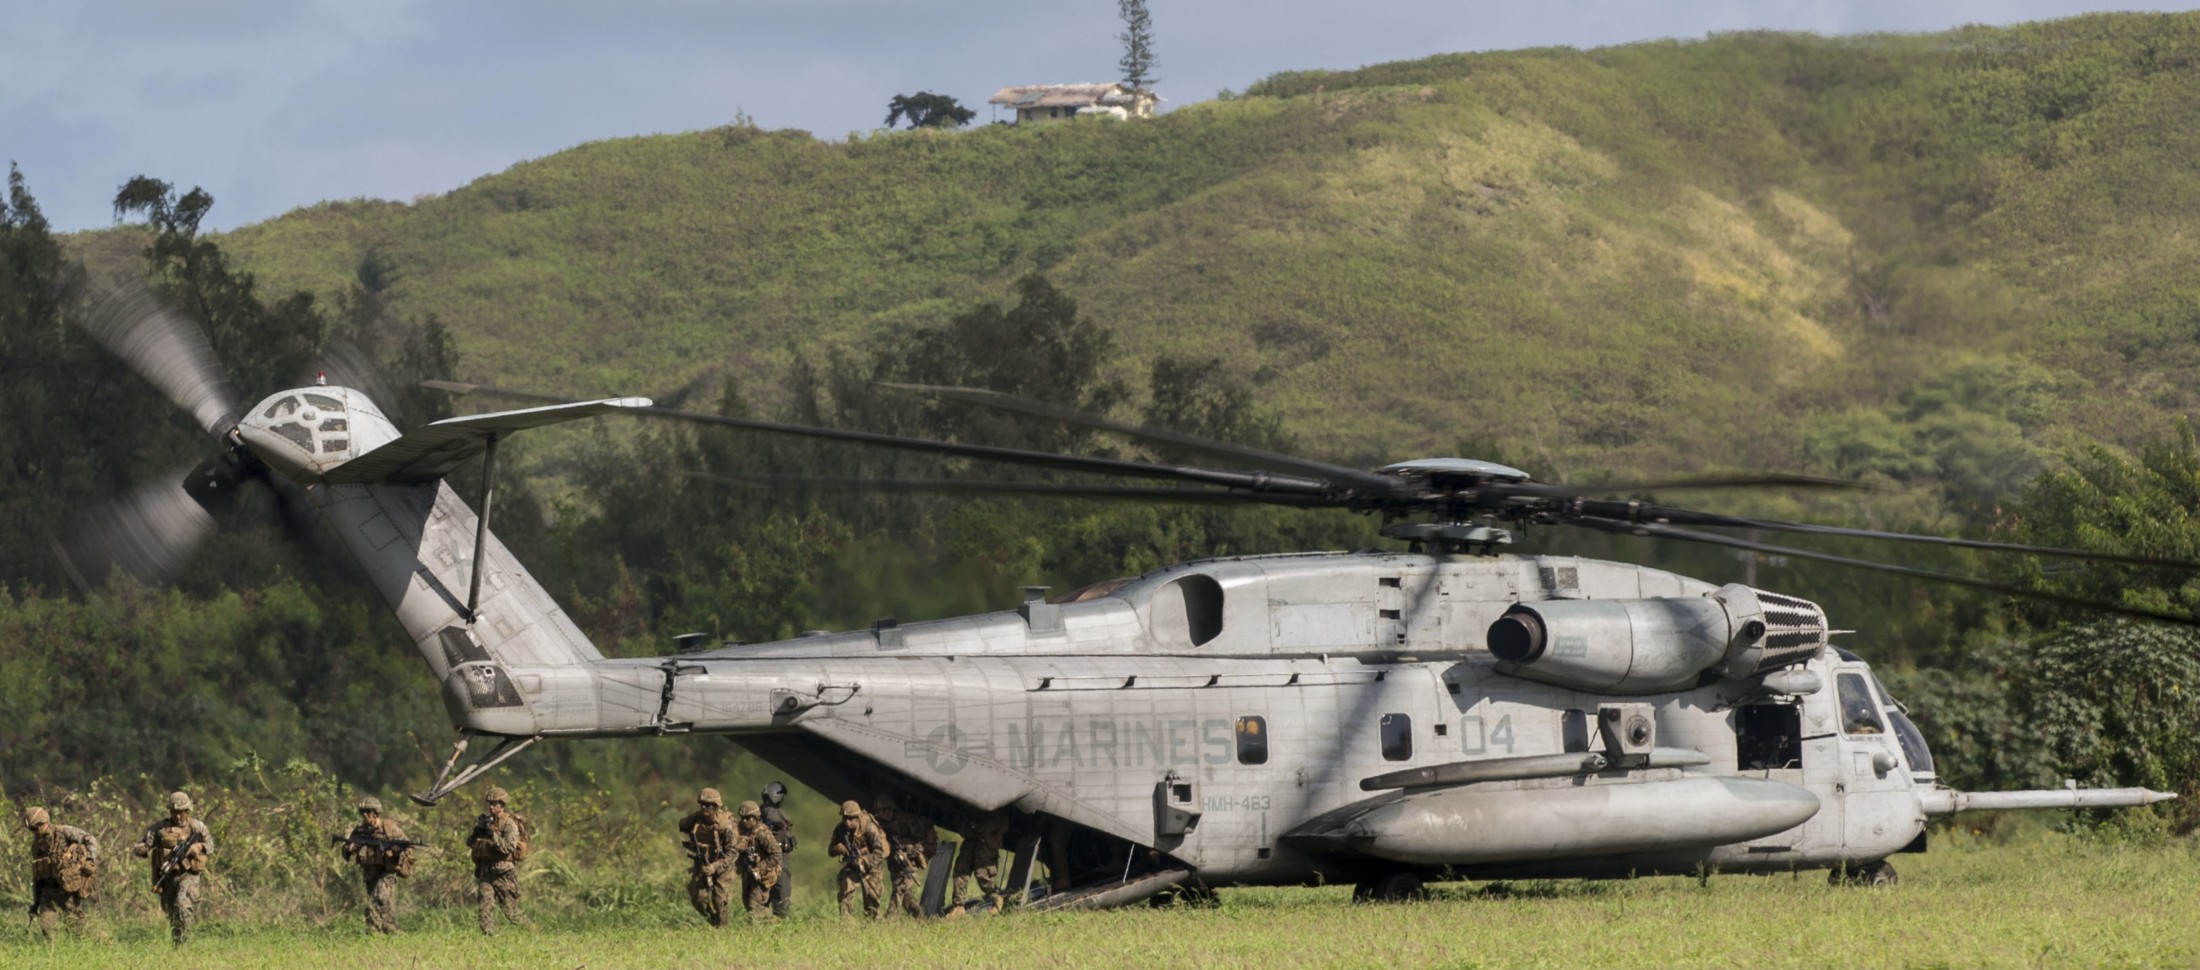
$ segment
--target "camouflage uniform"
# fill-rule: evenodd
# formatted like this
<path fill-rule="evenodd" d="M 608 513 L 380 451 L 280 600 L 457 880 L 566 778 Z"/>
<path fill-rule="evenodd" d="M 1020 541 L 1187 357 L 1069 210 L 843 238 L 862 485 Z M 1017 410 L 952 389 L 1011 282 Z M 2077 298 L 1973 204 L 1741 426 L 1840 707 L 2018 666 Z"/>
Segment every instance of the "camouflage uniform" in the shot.
<path fill-rule="evenodd" d="M 783 861 L 783 853 L 776 834 L 762 822 L 759 804 L 753 801 L 743 801 L 738 810 L 737 848 L 740 855 L 744 905 L 752 921 L 769 922 L 775 918 L 770 905 L 771 889 L 776 884 Z"/>
<path fill-rule="evenodd" d="M 483 935 L 493 935 L 496 909 L 500 903 L 509 922 L 524 926 L 531 925 L 519 909 L 520 889 L 515 866 L 527 849 L 525 835 L 516 816 L 506 810 L 509 794 L 500 787 L 492 787 L 485 794 L 486 811 L 478 817 L 468 839 L 475 872 L 479 905 L 479 925 Z"/>
<path fill-rule="evenodd" d="M 1005 900 L 996 878 L 999 858 L 1007 828 L 1007 819 L 997 814 L 990 814 L 979 820 L 966 835 L 965 842 L 955 858 L 951 872 L 952 880 L 949 896 L 952 908 L 949 915 L 961 914 L 964 908 L 966 884 L 974 877 L 979 892 L 992 912 L 998 913 L 1004 908 Z"/>
<path fill-rule="evenodd" d="M 699 793 L 697 810 L 678 822 L 683 848 L 691 857 L 692 864 L 688 890 L 692 905 L 714 927 L 724 927 L 729 921 L 731 890 L 728 879 L 736 851 L 737 834 L 733 816 L 725 812 L 719 791 L 707 787 Z"/>
<path fill-rule="evenodd" d="M 192 804 L 186 793 L 178 791 L 169 796 L 171 817 L 153 823 L 132 849 L 134 855 L 149 859 L 155 890 L 159 893 L 162 908 L 170 923 L 172 942 L 178 945 L 186 942 L 192 922 L 201 879 L 213 849 L 210 833 L 204 823 L 191 816 Z M 172 855 L 187 842 L 191 843 L 163 879 L 162 872 Z"/>
<path fill-rule="evenodd" d="M 37 916 L 43 937 L 50 942 L 54 937 L 57 914 L 66 915 L 73 930 L 82 931 L 86 916 L 84 908 L 95 890 L 99 850 L 96 838 L 76 827 L 52 824 L 45 809 L 34 807 L 24 810 L 22 819 L 25 829 L 30 832 L 33 876 L 31 912 Z"/>
<path fill-rule="evenodd" d="M 362 800 L 358 807 L 363 820 L 350 831 L 342 848 L 343 857 L 359 866 L 367 901 L 365 916 L 370 929 L 389 935 L 397 931 L 395 905 L 397 881 L 410 874 L 410 848 L 373 845 L 370 841 L 405 841 L 407 836 L 395 822 L 380 815 L 382 808 L 379 800 L 370 796 Z"/>
<path fill-rule="evenodd" d="M 898 810 L 890 805 L 883 805 L 880 810 L 885 817 L 881 819 L 892 846 L 889 862 L 895 900 L 901 912 L 913 917 L 925 916 L 921 901 L 921 891 L 926 869 L 937 849 L 937 837 L 932 821 L 912 810 Z"/>
<path fill-rule="evenodd" d="M 771 907 L 774 917 L 783 919 L 787 917 L 791 898 L 791 859 L 796 839 L 791 823 L 782 808 L 786 790 L 782 783 L 775 781 L 765 786 L 761 794 L 761 820 L 773 831 L 782 850 L 779 870 L 770 892 Z"/>
<path fill-rule="evenodd" d="M 862 811 L 857 802 L 850 800 L 842 804 L 842 820 L 833 832 L 828 854 L 841 859 L 838 877 L 840 911 L 843 919 L 853 914 L 855 898 L 860 893 L 866 915 L 882 919 L 887 913 L 883 906 L 885 869 L 890 845 L 884 832 L 873 818 Z"/>

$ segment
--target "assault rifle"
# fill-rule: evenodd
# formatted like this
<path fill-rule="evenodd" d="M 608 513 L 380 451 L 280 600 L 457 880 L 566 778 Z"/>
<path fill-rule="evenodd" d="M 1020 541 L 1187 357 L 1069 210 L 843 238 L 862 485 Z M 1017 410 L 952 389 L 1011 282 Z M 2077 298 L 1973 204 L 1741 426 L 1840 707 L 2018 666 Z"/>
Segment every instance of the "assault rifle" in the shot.
<path fill-rule="evenodd" d="M 189 836 L 166 853 L 161 866 L 154 876 L 152 885 L 157 889 L 179 870 L 190 848 L 196 845 L 203 845 L 204 841 L 203 836 L 197 831 L 192 831 Z"/>
<path fill-rule="evenodd" d="M 755 837 L 738 837 L 735 848 L 737 861 L 740 871 L 751 874 L 758 872 L 761 854 L 756 847 Z"/>
<path fill-rule="evenodd" d="M 423 842 L 401 839 L 386 839 L 348 834 L 332 834 L 329 839 L 332 843 L 376 848 L 392 853 L 412 848 L 436 848 L 432 844 Z"/>
<path fill-rule="evenodd" d="M 494 845 L 496 841 L 497 819 L 489 813 L 480 813 L 477 817 L 473 828 L 468 839 L 469 846 L 485 840 Z M 503 849 L 498 845 L 495 850 L 502 855 Z"/>
<path fill-rule="evenodd" d="M 870 870 L 859 851 L 854 827 L 844 825 L 841 829 L 840 844 L 843 851 L 843 859 L 848 863 L 854 864 L 861 875 L 868 875 Z"/>

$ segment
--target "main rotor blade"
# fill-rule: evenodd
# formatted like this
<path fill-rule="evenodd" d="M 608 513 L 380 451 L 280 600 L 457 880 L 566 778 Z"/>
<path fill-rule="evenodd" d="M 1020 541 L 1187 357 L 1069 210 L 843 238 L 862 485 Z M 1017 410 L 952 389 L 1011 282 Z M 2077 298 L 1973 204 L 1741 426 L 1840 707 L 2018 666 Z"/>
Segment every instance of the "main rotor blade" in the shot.
<path fill-rule="evenodd" d="M 1394 483 L 1389 477 L 1360 469 L 1326 463 L 1149 426 L 1136 426 L 1058 405 L 1026 399 L 991 390 L 957 387 L 881 382 L 879 386 L 938 397 L 991 408 L 1038 416 L 1210 455 L 1245 461 L 1337 482 L 1387 488 Z"/>
<path fill-rule="evenodd" d="M 1573 485 L 1534 482 L 1492 483 L 1481 487 L 1488 490 L 1526 496 L 1562 498 L 1632 492 L 1669 491 L 1712 489 L 1748 489 L 1767 488 L 1817 490 L 1871 490 L 1871 486 L 1841 479 L 1786 473 L 1756 473 L 1724 476 L 1707 476 L 1672 479 Z"/>
<path fill-rule="evenodd" d="M 873 479 L 800 476 L 727 476 L 701 472 L 686 472 L 689 477 L 745 488 L 821 488 L 865 491 L 1021 495 L 1219 505 L 1268 504 L 1306 508 L 1328 508 L 1329 502 L 1302 496 L 1264 494 L 1199 487 L 1152 487 L 985 481 L 961 479 Z"/>
<path fill-rule="evenodd" d="M 134 489 L 129 495 L 109 503 L 67 543 L 55 542 L 55 550 L 73 581 L 88 592 L 116 567 L 148 584 L 168 581 L 215 528 L 215 522 L 193 490 L 206 494 L 229 489 L 235 485 L 212 464 L 199 464 L 173 470 Z"/>
<path fill-rule="evenodd" d="M 2044 546 L 1843 527 L 1790 521 L 1733 516 L 1660 506 L 1593 500 L 1574 503 L 1574 507 L 1594 516 L 1629 521 L 1646 520 L 1665 524 L 1746 528 L 1778 532 L 1902 542 L 2093 561 L 2145 567 L 2200 571 L 2200 562 Z"/>
<path fill-rule="evenodd" d="M 802 437 L 849 442 L 903 450 L 1062 470 L 1128 477 L 1171 479 L 1242 489 L 1254 493 L 1311 496 L 1327 499 L 1327 504 L 1344 504 L 1329 482 L 1265 473 L 1250 473 L 1059 454 L 1001 447 L 947 442 L 860 431 L 818 427 L 653 407 L 622 409 L 622 413 L 659 417 L 696 423 Z M 429 381 L 422 384 L 439 389 L 556 403 L 570 402 L 576 399 L 453 382 Z"/>
<path fill-rule="evenodd" d="M 102 294 L 92 307 L 83 325 L 88 332 L 210 433 L 218 436 L 230 430 L 241 412 L 234 390 L 203 331 L 197 324 L 166 308 L 141 284 L 132 283 Z"/>
<path fill-rule="evenodd" d="M 1972 577 L 1768 544 L 1724 535 L 1696 531 L 1658 523 L 1634 522 L 1585 515 L 1560 521 L 1608 533 L 1670 539 L 1721 546 L 1768 554 L 1808 559 L 1872 571 L 1901 575 L 1933 582 L 1965 586 L 2003 595 L 2200 628 L 2200 618 L 2161 612 L 2022 587 Z"/>

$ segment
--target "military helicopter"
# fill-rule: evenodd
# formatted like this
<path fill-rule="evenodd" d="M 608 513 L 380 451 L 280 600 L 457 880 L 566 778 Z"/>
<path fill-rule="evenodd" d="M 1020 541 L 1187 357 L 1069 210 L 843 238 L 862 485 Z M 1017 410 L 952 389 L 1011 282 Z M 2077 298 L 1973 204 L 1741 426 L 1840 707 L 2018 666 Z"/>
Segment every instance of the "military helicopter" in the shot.
<path fill-rule="evenodd" d="M 445 382 L 442 389 L 532 400 L 533 407 L 449 418 L 401 434 L 361 390 L 319 384 L 278 391 L 242 410 L 196 325 L 140 300 L 96 318 L 92 330 L 212 436 L 219 453 L 176 486 L 140 494 L 118 515 L 126 555 L 173 563 L 212 525 L 203 510 L 219 493 L 252 479 L 303 491 L 381 592 L 435 678 L 458 738 L 437 779 L 414 799 L 428 805 L 543 739 L 721 734 L 833 800 L 890 796 L 952 826 L 989 815 L 1011 821 L 1016 858 L 1009 882 L 1045 906 L 1098 907 L 1231 885 L 1351 882 L 1357 899 L 1408 899 L 1430 880 L 1832 870 L 1834 880 L 1882 886 L 1897 879 L 1889 856 L 1925 850 L 1928 819 L 1974 809 L 2135 807 L 2175 796 L 2139 788 L 1964 793 L 1940 784 L 1923 736 L 1858 655 L 1833 644 L 1825 611 L 1797 596 L 1607 560 L 1498 553 L 1512 527 L 1569 526 L 1814 559 L 2191 626 L 2188 618 L 1701 531 L 1704 526 L 1867 538 L 2142 565 L 2200 568 L 2192 563 L 1743 517 L 1604 498 L 1492 462 L 1440 457 L 1363 470 L 1151 429 L 967 388 L 905 389 L 1098 428 L 1256 470 L 1087 457 L 690 413 L 631 397 L 579 401 Z M 489 529 L 498 441 L 518 431 L 601 415 L 652 417 L 1174 484 L 956 486 L 1077 496 L 1342 508 L 1381 515 L 1407 550 L 1248 556 L 1183 563 L 1050 599 L 1033 586 L 1013 610 L 755 644 L 691 644 L 673 657 L 606 658 Z M 1753 476 L 1617 486 L 1828 486 L 1821 478 Z M 489 466 L 471 506 L 443 479 L 477 455 Z M 460 768 L 472 739 L 494 747 Z"/>

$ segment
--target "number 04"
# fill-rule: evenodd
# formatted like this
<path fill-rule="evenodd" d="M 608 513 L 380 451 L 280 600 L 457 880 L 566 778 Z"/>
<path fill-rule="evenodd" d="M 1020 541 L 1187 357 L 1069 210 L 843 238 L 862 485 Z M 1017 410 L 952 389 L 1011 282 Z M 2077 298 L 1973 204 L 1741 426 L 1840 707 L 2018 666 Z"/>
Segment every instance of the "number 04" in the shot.
<path fill-rule="evenodd" d="M 1515 749 L 1515 738 L 1510 715 L 1504 715 L 1485 732 L 1484 720 L 1478 716 L 1463 717 L 1460 722 L 1460 732 L 1463 753 L 1471 755 L 1482 754 L 1492 747 L 1501 747 L 1509 754 Z"/>

